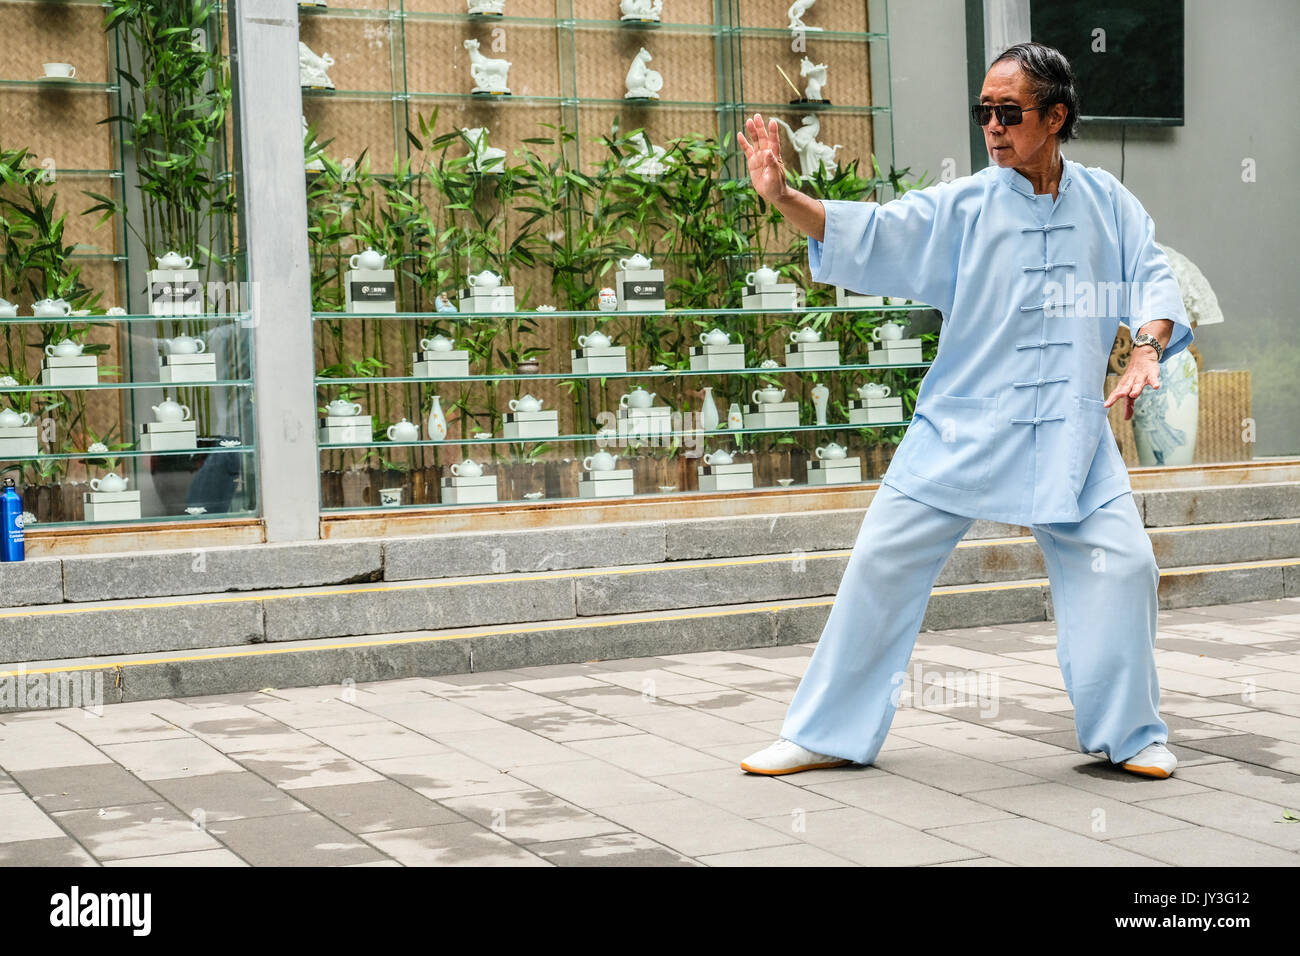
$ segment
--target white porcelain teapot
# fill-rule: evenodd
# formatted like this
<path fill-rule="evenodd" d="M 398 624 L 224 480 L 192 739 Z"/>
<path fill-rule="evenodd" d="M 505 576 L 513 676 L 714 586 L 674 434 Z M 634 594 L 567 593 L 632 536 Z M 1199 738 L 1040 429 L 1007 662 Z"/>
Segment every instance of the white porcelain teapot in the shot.
<path fill-rule="evenodd" d="M 618 261 L 619 270 L 624 271 L 647 270 L 652 267 L 652 260 L 638 253 L 636 253 L 629 257 L 620 258 Z"/>
<path fill-rule="evenodd" d="M 68 357 L 81 356 L 85 345 L 74 342 L 66 337 L 62 341 L 57 344 L 50 344 L 45 347 L 45 352 L 47 356 L 56 357 Z"/>
<path fill-rule="evenodd" d="M 420 340 L 420 349 L 440 352 L 453 350 L 454 344 L 453 340 L 441 334 L 436 334 L 431 338 L 424 338 Z"/>
<path fill-rule="evenodd" d="M 872 341 L 878 343 L 884 341 L 897 341 L 902 339 L 904 334 L 904 327 L 892 321 L 888 321 L 878 326 L 872 330 L 871 337 Z"/>
<path fill-rule="evenodd" d="M 108 493 L 124 491 L 127 486 L 127 480 L 113 472 L 111 472 L 101 478 L 91 479 L 89 483 L 93 492 L 106 492 Z"/>
<path fill-rule="evenodd" d="M 196 354 L 204 352 L 206 347 L 203 338 L 182 335 L 171 339 L 162 340 L 171 354 Z"/>
<path fill-rule="evenodd" d="M 790 332 L 789 337 L 791 342 L 797 344 L 806 343 L 804 344 L 821 342 L 821 334 L 815 329 L 809 326 L 804 326 L 799 329 Z"/>
<path fill-rule="evenodd" d="M 386 432 L 390 441 L 413 441 L 419 439 L 419 427 L 403 417 L 399 422 L 389 426 Z"/>
<path fill-rule="evenodd" d="M 174 271 L 191 269 L 194 261 L 191 256 L 182 256 L 174 251 L 170 251 L 160 257 L 156 257 L 157 266 L 159 271 Z"/>
<path fill-rule="evenodd" d="M 18 305 L 0 297 L 0 317 L 17 317 L 18 313 Z"/>
<path fill-rule="evenodd" d="M 702 458 L 706 465 L 725 465 L 733 463 L 733 457 L 731 453 L 725 449 L 718 449 L 710 453 L 706 453 Z"/>
<path fill-rule="evenodd" d="M 587 471 L 603 471 L 614 470 L 618 455 L 612 455 L 603 449 L 590 456 L 585 457 L 582 462 L 583 469 Z"/>
<path fill-rule="evenodd" d="M 633 390 L 622 395 L 619 402 L 620 408 L 646 408 L 651 407 L 657 393 L 647 392 L 638 385 Z"/>
<path fill-rule="evenodd" d="M 726 345 L 730 343 L 730 337 L 728 333 L 715 327 L 714 329 L 707 332 L 700 333 L 700 342 L 705 345 L 720 346 Z"/>
<path fill-rule="evenodd" d="M 860 399 L 881 399 L 889 397 L 891 390 L 889 386 L 877 383 L 865 383 L 857 388 Z"/>
<path fill-rule="evenodd" d="M 763 404 L 776 403 L 782 401 L 786 394 L 786 390 L 773 386 L 768 386 L 754 390 L 751 395 L 753 404 Z"/>
<path fill-rule="evenodd" d="M 601 331 L 597 330 L 585 335 L 578 335 L 577 340 L 579 348 L 604 348 L 611 346 L 611 339 Z"/>
<path fill-rule="evenodd" d="M 351 402 L 341 399 L 336 399 L 327 404 L 327 416 L 332 417 L 355 417 L 361 414 L 363 407 L 360 403 Z"/>
<path fill-rule="evenodd" d="M 534 397 L 527 393 L 519 398 L 509 400 L 508 405 L 511 412 L 531 412 L 540 411 L 542 407 L 542 400 Z"/>
<path fill-rule="evenodd" d="M 72 311 L 71 305 L 62 298 L 56 299 L 47 298 L 35 302 L 32 307 L 32 315 L 38 317 L 63 317 L 70 316 Z"/>
<path fill-rule="evenodd" d="M 467 276 L 467 283 L 471 288 L 492 289 L 500 288 L 502 282 L 501 276 L 489 270 L 484 270 L 482 273 Z"/>
<path fill-rule="evenodd" d="M 386 255 L 378 252 L 372 248 L 368 248 L 362 252 L 352 255 L 349 259 L 349 265 L 352 270 L 383 270 L 386 260 Z"/>
<path fill-rule="evenodd" d="M 450 467 L 450 471 L 453 476 L 462 477 L 480 477 L 482 474 L 482 466 L 471 459 L 466 459 L 460 463 L 453 463 Z"/>
<path fill-rule="evenodd" d="M 757 289 L 774 285 L 778 283 L 780 276 L 778 272 L 766 266 L 762 266 L 757 269 L 746 274 L 745 279 L 746 284 Z"/>
<path fill-rule="evenodd" d="M 158 422 L 176 422 L 187 421 L 191 419 L 191 411 L 188 406 L 180 404 L 170 399 L 165 399 L 162 403 L 151 407 Z"/>
<path fill-rule="evenodd" d="M 25 427 L 29 425 L 33 417 L 30 412 L 18 412 L 11 409 L 7 408 L 0 411 L 0 427 Z"/>
<path fill-rule="evenodd" d="M 847 449 L 833 442 L 825 446 L 820 446 L 815 449 L 815 455 L 820 460 L 836 460 L 846 458 Z"/>

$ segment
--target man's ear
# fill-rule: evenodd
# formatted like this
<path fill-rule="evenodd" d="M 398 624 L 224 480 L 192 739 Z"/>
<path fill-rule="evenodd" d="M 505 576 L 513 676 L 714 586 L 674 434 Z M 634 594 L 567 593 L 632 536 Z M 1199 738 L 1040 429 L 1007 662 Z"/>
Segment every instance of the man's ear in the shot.
<path fill-rule="evenodd" d="M 1047 113 L 1049 121 L 1049 132 L 1052 134 L 1058 134 L 1063 127 L 1068 115 L 1068 107 L 1062 103 L 1056 103 L 1051 106 Z"/>

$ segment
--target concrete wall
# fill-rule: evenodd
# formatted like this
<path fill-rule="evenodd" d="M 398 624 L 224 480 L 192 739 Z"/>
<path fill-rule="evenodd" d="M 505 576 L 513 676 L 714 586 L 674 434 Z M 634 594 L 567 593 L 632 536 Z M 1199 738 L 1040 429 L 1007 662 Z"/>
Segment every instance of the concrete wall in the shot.
<path fill-rule="evenodd" d="M 1186 126 L 1170 128 L 1127 128 L 1122 145 L 1120 129 L 1091 126 L 1064 151 L 1070 159 L 1119 174 L 1156 220 L 1158 240 L 1182 252 L 1201 267 L 1218 296 L 1227 321 L 1198 331 L 1196 341 L 1206 369 L 1248 369 L 1252 372 L 1253 410 L 1257 425 L 1255 456 L 1300 454 L 1300 328 L 1292 311 L 1300 297 L 1300 272 L 1296 262 L 1300 241 L 1300 184 L 1289 161 L 1300 154 L 1300 125 L 1294 120 L 1294 91 L 1300 87 L 1300 62 L 1294 54 L 1294 39 L 1300 32 L 1300 4 L 1283 0 L 1242 0 L 1227 5 L 1213 0 L 1186 0 Z M 938 176 L 945 158 L 955 158 L 956 176 L 969 174 L 964 2 L 960 0 L 895 0 L 889 7 L 896 164 Z M 1248 157 L 1256 162 L 1256 182 L 1242 182 L 1242 163 Z"/>

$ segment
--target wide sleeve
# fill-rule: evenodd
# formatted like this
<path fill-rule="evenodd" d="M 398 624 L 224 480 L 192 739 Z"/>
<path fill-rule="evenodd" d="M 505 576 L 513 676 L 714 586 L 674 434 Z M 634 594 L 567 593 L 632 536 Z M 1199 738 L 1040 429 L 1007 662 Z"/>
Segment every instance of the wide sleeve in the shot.
<path fill-rule="evenodd" d="M 945 313 L 951 312 L 955 291 L 960 230 L 951 213 L 950 190 L 940 185 L 910 191 L 885 204 L 842 200 L 821 200 L 826 212 L 824 240 L 808 239 L 811 279 L 863 294 L 904 298 L 935 307 Z"/>
<path fill-rule="evenodd" d="M 1174 322 L 1169 341 L 1162 354 L 1162 362 L 1185 349 L 1193 340 L 1193 331 L 1185 309 L 1181 291 L 1166 255 L 1156 244 L 1154 222 L 1136 197 L 1121 184 L 1116 182 L 1116 197 L 1125 283 L 1129 292 L 1125 318 L 1131 335 L 1135 335 L 1148 322 L 1166 318 Z"/>

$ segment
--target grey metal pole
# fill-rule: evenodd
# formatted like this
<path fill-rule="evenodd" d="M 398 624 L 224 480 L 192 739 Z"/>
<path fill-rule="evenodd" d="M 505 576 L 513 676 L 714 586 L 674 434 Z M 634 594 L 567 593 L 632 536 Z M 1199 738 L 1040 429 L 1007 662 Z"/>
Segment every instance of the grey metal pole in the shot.
<path fill-rule="evenodd" d="M 250 294 L 259 497 L 268 541 L 298 541 L 319 539 L 320 481 L 316 434 L 316 413 L 304 156 L 301 128 L 302 101 L 298 70 L 298 14 L 296 0 L 238 0 L 231 7 L 231 34 L 235 103 L 239 135 L 237 162 L 241 181 L 241 230 L 246 257 Z"/>

